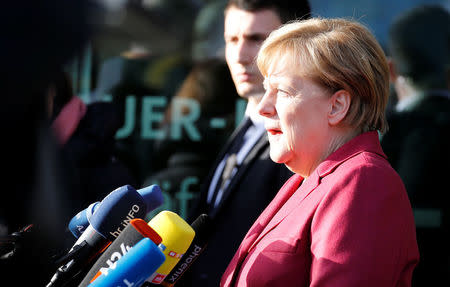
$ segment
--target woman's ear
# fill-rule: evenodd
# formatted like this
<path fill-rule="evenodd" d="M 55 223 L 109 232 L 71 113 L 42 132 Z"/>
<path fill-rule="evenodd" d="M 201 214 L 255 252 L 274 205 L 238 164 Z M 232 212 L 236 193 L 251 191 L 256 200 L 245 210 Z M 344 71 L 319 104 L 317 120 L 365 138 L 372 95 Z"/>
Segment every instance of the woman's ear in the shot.
<path fill-rule="evenodd" d="M 331 104 L 329 113 L 328 114 L 328 118 L 329 124 L 333 126 L 338 124 L 342 121 L 343 121 L 349 109 L 351 102 L 351 97 L 349 93 L 345 90 L 339 90 L 332 95 L 330 99 L 330 104 Z"/>

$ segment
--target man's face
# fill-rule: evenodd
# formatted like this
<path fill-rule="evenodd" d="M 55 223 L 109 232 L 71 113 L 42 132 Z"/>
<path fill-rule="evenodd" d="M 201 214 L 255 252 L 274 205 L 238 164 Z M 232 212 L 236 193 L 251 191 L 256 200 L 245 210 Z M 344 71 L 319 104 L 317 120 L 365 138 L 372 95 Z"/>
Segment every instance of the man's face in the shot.
<path fill-rule="evenodd" d="M 224 31 L 224 35 L 226 46 L 225 54 L 227 63 L 229 68 L 238 93 L 242 98 L 247 98 L 251 95 L 264 93 L 263 84 L 263 78 L 258 69 L 255 60 L 260 47 L 262 43 L 270 33 L 281 25 L 281 22 L 278 15 L 272 10 L 267 9 L 254 12 L 245 11 L 232 6 L 228 8 L 225 16 Z"/>

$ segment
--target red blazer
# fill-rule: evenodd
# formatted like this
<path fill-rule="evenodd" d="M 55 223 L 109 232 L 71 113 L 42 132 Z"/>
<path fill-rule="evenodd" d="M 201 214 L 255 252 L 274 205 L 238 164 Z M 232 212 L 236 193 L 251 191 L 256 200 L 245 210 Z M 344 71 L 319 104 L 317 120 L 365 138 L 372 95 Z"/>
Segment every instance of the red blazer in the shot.
<path fill-rule="evenodd" d="M 299 175 L 292 176 L 281 189 L 273 200 L 251 227 L 222 277 L 221 286 L 303 286 L 360 287 L 411 286 L 412 272 L 418 262 L 419 254 L 416 240 L 413 213 L 403 184 L 397 173 L 391 168 L 381 148 L 377 132 L 368 132 L 354 138 L 332 154 L 305 180 Z"/>

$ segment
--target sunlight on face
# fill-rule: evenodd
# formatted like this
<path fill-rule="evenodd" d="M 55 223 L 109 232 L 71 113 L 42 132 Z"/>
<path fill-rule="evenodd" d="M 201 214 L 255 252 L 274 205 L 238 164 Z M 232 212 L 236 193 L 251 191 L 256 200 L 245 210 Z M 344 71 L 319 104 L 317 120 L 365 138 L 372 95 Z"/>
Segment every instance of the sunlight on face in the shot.
<path fill-rule="evenodd" d="M 299 75 L 289 63 L 288 55 L 278 61 L 274 61 L 268 70 L 268 75 L 263 83 L 266 91 L 262 100 L 258 107 L 259 113 L 263 116 L 270 143 L 270 155 L 272 160 L 278 163 L 283 163 L 291 170 L 303 176 L 308 176 L 321 161 L 327 147 L 329 128 L 327 117 L 330 107 L 329 99 L 331 94 L 328 90 L 320 86 L 307 77 Z"/>

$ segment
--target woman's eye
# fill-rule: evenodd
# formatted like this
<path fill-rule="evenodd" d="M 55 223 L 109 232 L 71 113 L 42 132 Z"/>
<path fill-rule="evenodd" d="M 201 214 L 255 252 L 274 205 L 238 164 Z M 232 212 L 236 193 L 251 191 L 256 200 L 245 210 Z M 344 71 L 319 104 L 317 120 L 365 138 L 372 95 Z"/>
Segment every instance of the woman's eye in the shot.
<path fill-rule="evenodd" d="M 277 89 L 277 93 L 278 95 L 287 97 L 291 95 L 286 91 L 279 89 Z"/>

